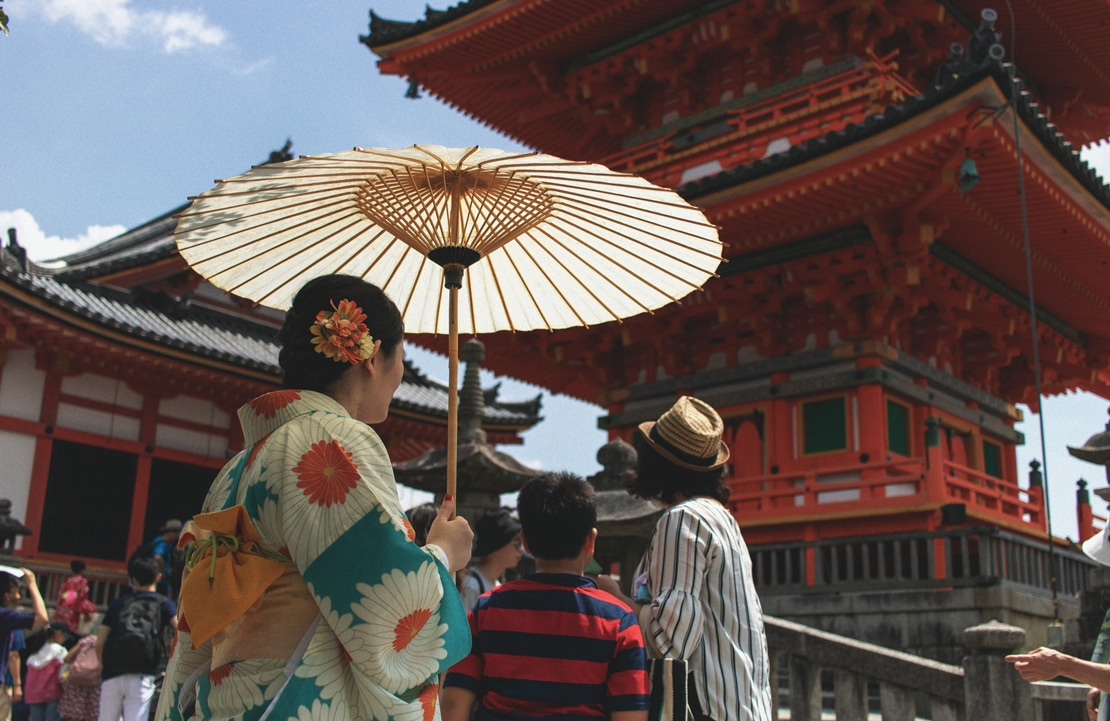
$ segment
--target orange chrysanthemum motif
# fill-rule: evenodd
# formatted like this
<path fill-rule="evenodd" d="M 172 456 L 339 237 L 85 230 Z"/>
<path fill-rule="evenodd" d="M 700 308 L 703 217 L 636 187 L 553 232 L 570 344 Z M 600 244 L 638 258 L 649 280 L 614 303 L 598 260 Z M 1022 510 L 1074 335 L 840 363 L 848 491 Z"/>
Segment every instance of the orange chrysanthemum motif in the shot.
<path fill-rule="evenodd" d="M 399 620 L 394 630 L 394 640 L 392 646 L 395 652 L 399 652 L 409 645 L 431 618 L 432 613 L 431 609 L 418 609 Z"/>
<path fill-rule="evenodd" d="M 325 507 L 344 503 L 347 495 L 356 485 L 359 479 L 359 473 L 350 456 L 336 441 L 322 442 L 313 444 L 293 469 L 300 479 L 297 485 L 309 499 L 310 503 Z"/>
<path fill-rule="evenodd" d="M 231 672 L 235 665 L 234 663 L 229 663 L 212 670 L 209 674 L 209 678 L 213 686 L 218 686 L 230 676 Z"/>
<path fill-rule="evenodd" d="M 418 694 L 418 698 L 422 706 L 423 714 L 423 721 L 431 721 L 434 717 L 438 693 L 438 684 L 429 684 L 422 689 Z"/>
<path fill-rule="evenodd" d="M 296 390 L 278 390 L 263 395 L 251 400 L 249 404 L 256 414 L 269 419 L 274 417 L 277 411 L 300 399 L 300 392 Z"/>
<path fill-rule="evenodd" d="M 374 340 L 365 324 L 366 314 L 353 301 L 345 299 L 338 303 L 332 302 L 332 311 L 320 311 L 310 329 L 315 350 L 338 362 L 359 363 L 372 357 L 374 350 Z"/>
<path fill-rule="evenodd" d="M 408 519 L 403 519 L 403 524 L 405 528 L 407 537 L 411 541 L 415 541 L 416 537 L 415 529 L 413 527 L 411 523 Z"/>

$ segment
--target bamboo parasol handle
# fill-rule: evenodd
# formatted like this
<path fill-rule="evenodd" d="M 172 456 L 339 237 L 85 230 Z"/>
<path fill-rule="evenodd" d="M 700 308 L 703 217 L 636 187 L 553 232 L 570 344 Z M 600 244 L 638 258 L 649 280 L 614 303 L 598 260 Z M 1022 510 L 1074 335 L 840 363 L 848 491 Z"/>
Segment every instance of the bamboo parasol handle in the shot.
<path fill-rule="evenodd" d="M 459 359 L 458 336 L 458 286 L 449 286 L 449 348 L 448 352 L 449 370 L 447 461 L 447 470 L 446 493 L 456 499 L 457 479 L 458 403 L 458 363 Z"/>

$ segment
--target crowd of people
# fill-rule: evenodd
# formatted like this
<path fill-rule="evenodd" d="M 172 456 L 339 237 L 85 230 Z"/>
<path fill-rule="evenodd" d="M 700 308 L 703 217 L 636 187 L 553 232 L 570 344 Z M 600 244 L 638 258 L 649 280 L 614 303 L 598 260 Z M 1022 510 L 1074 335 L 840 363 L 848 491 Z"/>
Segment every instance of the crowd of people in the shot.
<path fill-rule="evenodd" d="M 515 513 L 501 508 L 469 525 L 448 495 L 437 505 L 403 510 L 386 447 L 371 426 L 384 421 L 404 370 L 403 326 L 398 308 L 375 286 L 353 276 L 333 275 L 310 280 L 295 297 L 279 335 L 283 388 L 251 400 L 238 412 L 246 447 L 219 472 L 198 514 L 184 524 L 169 520 L 151 545 L 127 563 L 133 591 L 113 602 L 94 631 L 83 568 L 75 565 L 49 622 L 32 573 L 0 579 L 5 608 L 0 615 L 1 663 L 6 664 L 14 630 L 47 629 L 40 647 L 27 657 L 26 674 L 45 677 L 29 704 L 35 719 L 123 721 L 206 719 L 393 719 L 397 721 L 503 721 L 540 717 L 656 721 L 670 681 L 660 669 L 679 669 L 688 688 L 688 717 L 700 721 L 769 721 L 774 715 L 761 605 L 752 583 L 751 561 L 736 521 L 725 507 L 728 452 L 719 413 L 697 398 L 683 397 L 654 422 L 642 424 L 639 464 L 627 481 L 630 493 L 659 501 L 664 510 L 626 593 L 614 578 L 590 570 L 596 539 L 596 496 L 589 482 L 566 472 L 532 478 L 520 491 Z M 33 613 L 15 612 L 22 584 L 32 602 Z M 159 699 L 152 709 L 156 678 L 165 668 Z M 186 551 L 183 570 L 173 564 L 177 547 Z M 504 578 L 525 559 L 528 572 Z"/>

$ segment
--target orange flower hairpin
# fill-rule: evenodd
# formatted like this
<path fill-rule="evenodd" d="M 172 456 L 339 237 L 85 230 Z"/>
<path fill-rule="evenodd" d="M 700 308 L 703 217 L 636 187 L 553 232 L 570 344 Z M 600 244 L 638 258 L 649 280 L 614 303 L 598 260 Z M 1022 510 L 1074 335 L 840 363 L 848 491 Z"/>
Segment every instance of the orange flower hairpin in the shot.
<path fill-rule="evenodd" d="M 335 361 L 357 364 L 374 356 L 374 340 L 364 322 L 366 315 L 354 301 L 343 299 L 337 304 L 332 301 L 332 311 L 320 311 L 310 329 L 315 350 Z"/>

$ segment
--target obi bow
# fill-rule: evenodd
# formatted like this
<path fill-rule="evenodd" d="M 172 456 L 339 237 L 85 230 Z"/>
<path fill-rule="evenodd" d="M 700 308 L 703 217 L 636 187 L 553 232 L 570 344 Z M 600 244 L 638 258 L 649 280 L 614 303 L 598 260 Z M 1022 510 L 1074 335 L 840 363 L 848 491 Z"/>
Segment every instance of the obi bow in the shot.
<path fill-rule="evenodd" d="M 181 547 L 191 546 L 186 555 L 186 574 L 182 583 L 180 595 L 182 612 L 195 648 L 206 642 L 242 615 L 259 601 L 265 592 L 289 567 L 289 560 L 266 556 L 258 544 L 260 537 L 241 504 L 220 511 L 196 515 L 185 527 L 179 543 Z"/>

